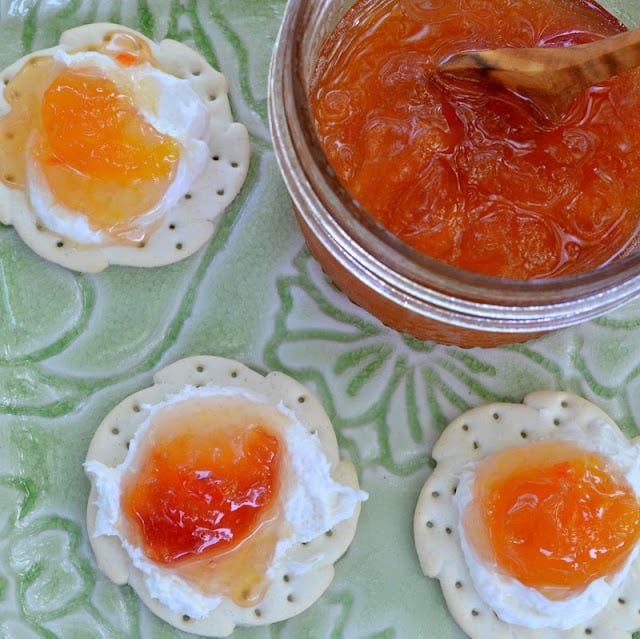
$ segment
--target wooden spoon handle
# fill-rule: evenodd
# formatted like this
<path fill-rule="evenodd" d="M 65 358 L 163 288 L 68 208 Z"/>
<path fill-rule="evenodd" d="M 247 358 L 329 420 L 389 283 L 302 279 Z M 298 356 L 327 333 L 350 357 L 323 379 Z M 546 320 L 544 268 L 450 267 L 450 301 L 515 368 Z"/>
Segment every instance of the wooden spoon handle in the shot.
<path fill-rule="evenodd" d="M 459 75 L 472 75 L 485 74 L 499 78 L 502 83 L 508 86 L 522 81 L 522 76 L 526 74 L 530 86 L 539 85 L 540 90 L 553 85 L 570 81 L 585 87 L 597 84 L 640 65 L 640 29 L 636 29 L 591 43 L 569 47 L 527 48 L 507 48 L 456 54 L 444 59 L 439 65 L 440 71 Z M 510 81 L 512 73 L 514 80 Z"/>
<path fill-rule="evenodd" d="M 506 48 L 484 51 L 474 51 L 453 55 L 440 62 L 439 70 L 445 74 L 488 79 L 532 100 L 551 119 L 559 117 L 580 93 L 589 87 L 600 83 L 624 72 L 640 66 L 640 28 L 587 44 L 567 47 L 527 48 Z"/>
<path fill-rule="evenodd" d="M 582 74 L 583 84 L 590 86 L 604 81 L 634 68 L 640 66 L 640 29 L 635 29 L 593 43 L 572 47 L 573 62 L 569 65 Z"/>

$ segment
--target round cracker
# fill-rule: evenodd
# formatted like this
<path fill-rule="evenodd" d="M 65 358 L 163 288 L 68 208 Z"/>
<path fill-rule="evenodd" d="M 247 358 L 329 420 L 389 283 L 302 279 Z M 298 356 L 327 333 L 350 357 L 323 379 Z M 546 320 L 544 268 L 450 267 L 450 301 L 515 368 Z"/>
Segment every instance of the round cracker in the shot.
<path fill-rule="evenodd" d="M 621 587 L 603 610 L 587 622 L 567 630 L 548 629 L 534 630 L 503 622 L 476 591 L 464 558 L 457 530 L 457 510 L 453 502 L 459 476 L 464 466 L 506 448 L 524 445 L 529 442 L 552 437 L 569 425 L 585 431 L 594 419 L 603 420 L 620 433 L 614 421 L 599 408 L 585 399 L 565 392 L 540 391 L 526 395 L 523 404 L 495 403 L 481 406 L 464 413 L 448 425 L 434 447 L 433 454 L 437 466 L 421 490 L 414 517 L 414 539 L 421 567 L 426 576 L 438 578 L 451 616 L 472 639 L 581 639 L 585 637 L 607 639 L 628 639 L 640 626 L 640 562 L 636 560 Z"/>
<path fill-rule="evenodd" d="M 202 56 L 184 44 L 168 39 L 157 44 L 134 30 L 112 23 L 98 23 L 77 27 L 63 33 L 58 46 L 28 54 L 0 72 L 0 82 L 6 83 L 33 57 L 51 55 L 60 47 L 67 51 L 102 44 L 105 35 L 114 31 L 130 33 L 146 42 L 163 71 L 186 80 L 203 100 L 210 115 L 210 130 L 207 142 L 210 150 L 210 160 L 202 174 L 191 187 L 188 197 L 166 213 L 161 225 L 139 246 L 123 245 L 100 246 L 79 244 L 43 226 L 32 210 L 27 193 L 0 183 L 0 222 L 13 225 L 24 242 L 43 258 L 74 270 L 84 272 L 99 272 L 111 264 L 145 267 L 154 267 L 170 264 L 189 257 L 211 239 L 226 208 L 239 192 L 246 178 L 250 156 L 250 144 L 247 129 L 241 124 L 233 122 L 228 97 L 228 87 L 225 77 L 209 65 Z M 6 115 L 11 107 L 0 93 L 0 116 Z"/>
<path fill-rule="evenodd" d="M 218 357 L 200 356 L 181 360 L 159 371 L 154 377 L 154 385 L 128 397 L 112 410 L 97 429 L 88 450 L 87 461 L 97 461 L 114 468 L 125 460 L 129 442 L 148 415 L 149 408 L 188 385 L 199 387 L 209 385 L 231 387 L 253 391 L 276 405 L 281 403 L 293 412 L 300 424 L 318 436 L 323 451 L 332 466 L 332 477 L 343 484 L 358 490 L 357 474 L 352 463 L 340 460 L 338 444 L 331 422 L 319 401 L 308 389 L 286 375 L 276 372 L 263 376 L 236 361 Z M 333 530 L 289 551 L 288 556 L 295 562 L 314 561 L 311 569 L 303 575 L 286 574 L 283 567 L 275 573 L 263 600 L 255 607 L 241 607 L 227 599 L 204 619 L 190 619 L 174 612 L 150 596 L 142 575 L 132 564 L 129 556 L 116 536 L 94 536 L 97 511 L 95 487 L 92 483 L 87 510 L 87 528 L 98 566 L 116 584 L 130 584 L 149 608 L 162 619 L 181 630 L 214 637 L 228 636 L 237 625 L 260 625 L 273 623 L 295 616 L 313 604 L 329 586 L 334 576 L 333 563 L 343 555 L 353 540 L 360 510 L 358 505 L 352 516 L 336 525 Z"/>

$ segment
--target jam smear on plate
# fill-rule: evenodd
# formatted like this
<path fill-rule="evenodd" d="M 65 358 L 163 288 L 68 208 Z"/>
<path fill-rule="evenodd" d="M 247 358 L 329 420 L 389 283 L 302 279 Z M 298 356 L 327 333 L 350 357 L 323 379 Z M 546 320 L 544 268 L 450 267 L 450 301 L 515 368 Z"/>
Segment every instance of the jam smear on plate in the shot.
<path fill-rule="evenodd" d="M 511 92 L 477 81 L 462 80 L 438 74 L 437 63 L 448 55 L 469 50 L 508 47 L 558 47 L 582 44 L 619 33 L 626 28 L 595 2 L 581 0 L 359 0 L 345 16 L 323 46 L 310 92 L 310 105 L 316 129 L 327 158 L 345 187 L 380 224 L 402 241 L 426 255 L 476 273 L 518 279 L 533 279 L 569 275 L 594 269 L 632 251 L 636 247 L 640 199 L 640 72 L 631 72 L 585 91 L 557 124 L 547 121 L 530 102 Z"/>

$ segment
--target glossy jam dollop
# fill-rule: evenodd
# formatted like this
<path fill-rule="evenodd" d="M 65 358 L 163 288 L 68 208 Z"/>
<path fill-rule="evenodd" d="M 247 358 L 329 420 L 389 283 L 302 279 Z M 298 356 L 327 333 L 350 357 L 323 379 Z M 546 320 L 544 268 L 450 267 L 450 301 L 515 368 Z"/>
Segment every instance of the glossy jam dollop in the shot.
<path fill-rule="evenodd" d="M 279 443 L 277 438 L 262 427 L 256 425 L 241 432 L 215 431 L 204 436 L 188 432 L 158 442 L 145 458 L 135 486 L 130 489 L 123 501 L 125 515 L 138 523 L 145 554 L 156 563 L 171 564 L 181 559 L 205 552 L 221 552 L 235 547 L 255 529 L 262 510 L 270 507 L 276 495 L 279 461 Z"/>
<path fill-rule="evenodd" d="M 501 572 L 541 592 L 550 599 L 559 599 L 574 595 L 596 579 L 613 575 L 621 569 L 633 547 L 640 537 L 640 505 L 632 488 L 611 461 L 599 454 L 587 451 L 574 443 L 554 441 L 537 443 L 496 453 L 481 462 L 476 469 L 472 501 L 462 514 L 465 534 L 480 558 L 486 562 L 494 563 Z"/>
<path fill-rule="evenodd" d="M 640 209 L 640 72 L 632 72 L 591 89 L 577 100 L 559 123 L 546 122 L 529 102 L 512 93 L 480 83 L 439 76 L 435 65 L 447 55 L 467 50 L 502 47 L 557 47 L 585 43 L 621 32 L 625 27 L 591 0 L 360 0 L 345 16 L 323 46 L 310 93 L 310 104 L 315 126 L 328 160 L 349 192 L 389 231 L 422 253 L 467 270 L 490 275 L 520 279 L 546 278 L 591 270 L 631 251 L 635 247 Z"/>
<path fill-rule="evenodd" d="M 112 77 L 99 68 L 63 68 L 50 57 L 32 58 L 3 89 L 11 111 L 0 119 L 0 177 L 6 185 L 24 190 L 27 186 L 28 163 L 33 163 L 41 173 L 56 203 L 86 216 L 92 228 L 117 238 L 138 241 L 143 238 L 135 227 L 135 220 L 158 204 L 174 178 L 180 155 L 180 146 L 173 138 L 158 133 L 143 115 L 119 73 Z M 100 51 L 118 61 L 124 69 L 152 60 L 147 45 L 131 35 L 115 33 L 107 37 Z"/>
<path fill-rule="evenodd" d="M 278 432 L 283 418 L 273 409 L 244 403 L 236 398 L 177 403 L 155 419 L 151 432 L 137 445 L 135 465 L 125 474 L 121 502 L 127 536 L 154 562 L 175 572 L 207 594 L 226 594 L 243 606 L 259 599 L 267 585 L 266 572 L 273 555 L 281 522 L 284 446 Z"/>

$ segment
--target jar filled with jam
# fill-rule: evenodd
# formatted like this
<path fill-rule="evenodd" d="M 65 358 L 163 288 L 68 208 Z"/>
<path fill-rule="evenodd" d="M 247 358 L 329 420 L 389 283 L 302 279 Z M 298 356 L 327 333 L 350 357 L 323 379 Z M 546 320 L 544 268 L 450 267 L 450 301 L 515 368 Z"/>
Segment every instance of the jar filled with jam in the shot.
<path fill-rule="evenodd" d="M 527 100 L 503 89 L 439 74 L 438 62 L 453 53 L 485 48 L 569 46 L 591 42 L 623 31 L 626 27 L 592 0 L 368 0 L 355 2 L 290 0 L 272 62 L 270 82 L 270 119 L 276 152 L 299 222 L 311 251 L 339 288 L 389 326 L 423 339 L 468 346 L 488 346 L 519 341 L 599 316 L 635 297 L 640 290 L 640 255 L 635 251 L 640 233 L 640 126 L 635 115 L 640 111 L 640 73 L 633 72 L 592 88 L 579 97 L 559 121 L 549 121 Z"/>

